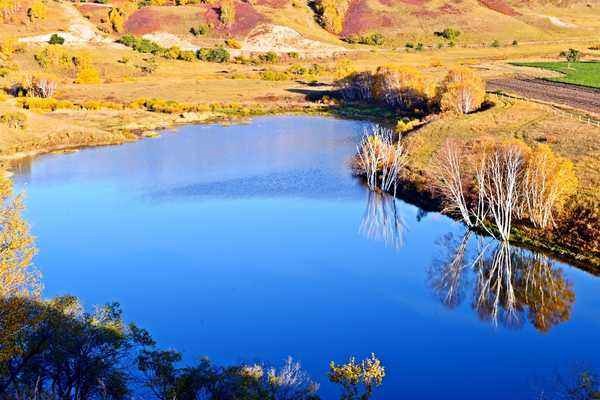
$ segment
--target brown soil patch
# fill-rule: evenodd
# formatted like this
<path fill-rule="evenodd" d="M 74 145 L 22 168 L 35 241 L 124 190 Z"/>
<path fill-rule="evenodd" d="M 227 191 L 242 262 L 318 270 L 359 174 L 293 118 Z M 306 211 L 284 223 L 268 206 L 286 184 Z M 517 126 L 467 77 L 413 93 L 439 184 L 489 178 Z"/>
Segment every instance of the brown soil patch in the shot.
<path fill-rule="evenodd" d="M 370 8 L 366 0 L 353 0 L 350 5 L 346 14 L 344 22 L 344 27 L 341 33 L 341 36 L 346 36 L 365 32 L 378 30 L 384 27 L 388 27 L 393 26 L 393 19 L 389 16 L 375 11 Z"/>
<path fill-rule="evenodd" d="M 235 4 L 236 12 L 236 19 L 232 26 L 228 27 L 221 23 L 219 16 L 219 6 L 208 8 L 204 14 L 204 19 L 213 25 L 216 32 L 228 37 L 229 35 L 239 37 L 246 35 L 259 24 L 267 20 L 251 5 L 247 3 L 239 2 Z"/>
<path fill-rule="evenodd" d="M 600 90 L 559 83 L 552 82 L 540 79 L 505 78 L 503 79 L 495 79 L 487 81 L 487 89 L 493 91 L 500 90 L 517 94 L 524 97 L 564 105 L 594 113 L 600 113 Z"/>
<path fill-rule="evenodd" d="M 480 4 L 481 4 L 490 9 L 497 12 L 510 16 L 517 16 L 521 14 L 512 8 L 505 0 L 479 0 Z"/>
<path fill-rule="evenodd" d="M 127 20 L 125 24 L 125 28 L 127 32 L 136 35 L 141 35 L 157 31 L 169 31 L 168 26 L 176 25 L 182 23 L 181 18 L 168 12 L 168 7 L 163 10 L 153 7 L 144 7 L 131 15 Z"/>

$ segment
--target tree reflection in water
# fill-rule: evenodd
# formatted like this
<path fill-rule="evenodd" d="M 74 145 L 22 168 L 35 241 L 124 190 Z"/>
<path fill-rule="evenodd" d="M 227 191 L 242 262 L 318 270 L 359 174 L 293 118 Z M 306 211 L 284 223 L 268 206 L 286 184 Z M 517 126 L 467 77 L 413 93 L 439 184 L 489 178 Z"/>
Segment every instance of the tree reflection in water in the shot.
<path fill-rule="evenodd" d="M 538 331 L 547 332 L 554 326 L 569 319 L 575 296 L 571 283 L 566 280 L 561 269 L 556 267 L 548 257 L 522 249 L 512 247 L 507 243 L 478 238 L 475 254 L 469 254 L 469 244 L 472 234 L 469 230 L 458 241 L 448 234 L 440 243 L 444 255 L 432 265 L 429 271 L 429 284 L 434 292 L 447 307 L 453 308 L 462 303 L 469 289 L 472 290 L 472 306 L 482 320 L 509 327 L 521 327 L 528 320 Z"/>
<path fill-rule="evenodd" d="M 406 225 L 399 211 L 396 198 L 385 193 L 372 191 L 368 191 L 367 204 L 359 229 L 360 234 L 371 240 L 382 241 L 385 245 L 397 250 L 403 246 L 404 242 L 404 234 L 406 229 Z"/>

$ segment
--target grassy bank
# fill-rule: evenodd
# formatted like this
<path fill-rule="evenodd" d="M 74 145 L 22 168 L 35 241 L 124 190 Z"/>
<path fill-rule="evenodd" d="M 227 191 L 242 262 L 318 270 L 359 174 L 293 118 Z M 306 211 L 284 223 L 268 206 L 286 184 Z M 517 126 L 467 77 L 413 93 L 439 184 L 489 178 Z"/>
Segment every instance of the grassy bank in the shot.
<path fill-rule="evenodd" d="M 568 202 L 563 212 L 557 216 L 555 226 L 544 230 L 534 228 L 525 221 L 517 221 L 510 239 L 516 243 L 547 252 L 594 273 L 600 273 L 600 241 L 598 233 L 600 218 L 600 176 L 598 165 L 600 158 L 600 144 L 597 139 L 600 129 L 556 115 L 549 106 L 523 101 L 490 96 L 494 106 L 487 110 L 467 115 L 457 116 L 449 115 L 437 119 L 406 137 L 410 160 L 406 188 L 400 194 L 428 209 L 437 211 L 441 209 L 440 201 L 433 192 L 431 178 L 428 173 L 433 158 L 446 140 L 451 138 L 471 143 L 493 140 L 508 141 L 517 139 L 532 147 L 540 143 L 548 144 L 553 152 L 572 161 L 579 181 L 578 191 Z M 471 154 L 474 161 L 478 154 Z"/>

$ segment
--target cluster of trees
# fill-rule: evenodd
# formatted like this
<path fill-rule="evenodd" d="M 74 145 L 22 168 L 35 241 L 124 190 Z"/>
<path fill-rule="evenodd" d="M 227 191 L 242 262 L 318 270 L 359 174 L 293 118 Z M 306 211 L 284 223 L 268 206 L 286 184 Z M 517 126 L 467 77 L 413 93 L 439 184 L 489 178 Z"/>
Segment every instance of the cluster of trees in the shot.
<path fill-rule="evenodd" d="M 397 141 L 395 133 L 391 130 L 377 126 L 371 131 L 365 133 L 361 142 L 358 146 L 358 154 L 354 157 L 352 165 L 353 170 L 356 175 L 364 177 L 368 188 L 373 191 L 378 190 L 386 192 L 393 190 L 395 194 L 397 182 L 401 172 L 408 162 L 407 151 L 401 142 Z"/>
<path fill-rule="evenodd" d="M 101 78 L 100 73 L 97 68 L 93 65 L 92 60 L 89 54 L 85 52 L 71 52 L 65 49 L 59 44 L 51 44 L 35 54 L 34 58 L 39 65 L 44 69 L 57 68 L 72 74 L 75 76 L 74 83 L 86 84 L 97 83 L 101 83 Z"/>
<path fill-rule="evenodd" d="M 516 219 L 528 221 L 537 228 L 546 229 L 552 225 L 555 215 L 562 210 L 567 199 L 575 193 L 578 185 L 572 162 L 554 154 L 548 145 L 539 145 L 532 150 L 522 142 L 493 143 L 484 143 L 475 148 L 466 149 L 465 143 L 448 140 L 433 158 L 430 175 L 435 188 L 442 198 L 446 206 L 444 211 L 460 217 L 469 228 L 480 227 L 493 236 L 506 242 L 510 239 L 512 222 Z M 473 162 L 473 154 L 478 154 L 477 159 Z"/>
<path fill-rule="evenodd" d="M 482 320 L 511 327 L 521 327 L 527 320 L 537 329 L 543 332 L 547 332 L 556 325 L 569 320 L 575 296 L 572 284 L 565 279 L 561 269 L 555 267 L 548 257 L 521 249 L 512 248 L 509 244 L 500 242 L 486 243 L 481 239 L 474 254 L 468 254 L 468 243 L 473 234 L 468 230 L 461 239 L 456 240 L 449 234 L 441 242 L 443 249 L 442 257 L 433 264 L 429 271 L 429 285 L 443 304 L 450 308 L 458 307 L 468 296 L 474 309 Z"/>
<path fill-rule="evenodd" d="M 369 71 L 355 72 L 337 81 L 336 84 L 343 99 L 350 101 L 375 102 L 416 115 L 423 115 L 435 109 L 460 113 L 470 113 L 480 108 L 485 98 L 485 84 L 470 68 L 456 67 L 449 70 L 446 76 L 433 92 L 426 84 L 423 74 L 414 68 L 406 67 L 379 67 L 374 73 Z"/>
<path fill-rule="evenodd" d="M 385 42 L 385 37 L 381 33 L 373 33 L 366 35 L 354 35 L 348 36 L 342 39 L 346 42 L 352 44 L 362 44 L 374 46 L 382 46 Z"/>
<path fill-rule="evenodd" d="M 258 364 L 219 366 L 204 357 L 195 365 L 180 366 L 183 355 L 175 351 L 158 349 L 149 333 L 133 324 L 125 324 L 119 304 L 108 304 L 91 313 L 85 312 L 76 297 L 64 296 L 45 301 L 31 296 L 7 295 L 0 298 L 0 399 L 71 399 L 75 400 L 144 398 L 164 400 L 197 399 L 264 400 L 319 400 L 317 393 L 319 387 L 299 365 L 290 358 L 279 369 Z M 369 400 L 374 388 L 382 383 L 385 373 L 380 361 L 374 355 L 358 364 L 353 358 L 346 364 L 331 363 L 329 379 L 342 386 L 342 398 L 348 400 Z"/>
<path fill-rule="evenodd" d="M 128 34 L 121 37 L 118 42 L 140 53 L 147 53 L 159 56 L 168 59 L 190 61 L 197 60 L 221 63 L 229 61 L 230 57 L 230 53 L 223 47 L 219 46 L 212 48 L 201 48 L 195 52 L 191 50 L 182 50 L 178 47 L 174 46 L 170 48 L 165 48 L 150 40 L 138 37 Z"/>

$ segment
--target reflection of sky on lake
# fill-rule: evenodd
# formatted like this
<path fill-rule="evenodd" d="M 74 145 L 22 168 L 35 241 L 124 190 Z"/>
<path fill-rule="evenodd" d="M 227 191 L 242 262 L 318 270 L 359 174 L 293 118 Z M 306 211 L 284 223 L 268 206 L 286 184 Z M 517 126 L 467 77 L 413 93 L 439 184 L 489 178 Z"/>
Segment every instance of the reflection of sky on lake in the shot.
<path fill-rule="evenodd" d="M 487 269 L 468 268 L 464 298 L 449 308 L 432 280 L 432 272 L 452 273 L 438 262 L 450 260 L 439 242 L 450 232 L 458 244 L 464 228 L 433 212 L 424 216 L 413 206 L 368 194 L 346 166 L 366 123 L 311 117 L 274 117 L 257 119 L 249 125 L 183 127 L 176 133 L 165 132 L 162 137 L 121 146 L 83 150 L 77 153 L 41 157 L 16 177 L 18 189 L 26 189 L 27 214 L 41 250 L 36 262 L 43 273 L 47 297 L 67 292 L 81 297 L 87 306 L 112 300 L 122 303 L 126 316 L 154 333 L 161 345 L 183 350 L 189 359 L 205 354 L 222 363 L 249 360 L 282 361 L 288 354 L 299 360 L 322 385 L 322 395 L 332 394 L 325 375 L 329 360 L 342 361 L 350 355 L 364 357 L 374 352 L 383 360 L 388 372 L 380 398 L 438 399 L 442 396 L 479 399 L 484 392 L 487 398 L 523 398 L 530 392 L 530 377 L 544 375 L 574 361 L 598 362 L 600 351 L 597 336 L 600 326 L 599 279 L 569 266 L 555 265 L 572 285 L 575 296 L 569 319 L 542 333 L 527 321 L 517 328 L 483 319 L 473 303 L 473 288 L 478 276 L 491 282 L 495 253 L 490 249 Z M 470 255 L 476 254 L 477 238 L 470 238 L 468 246 Z"/>

